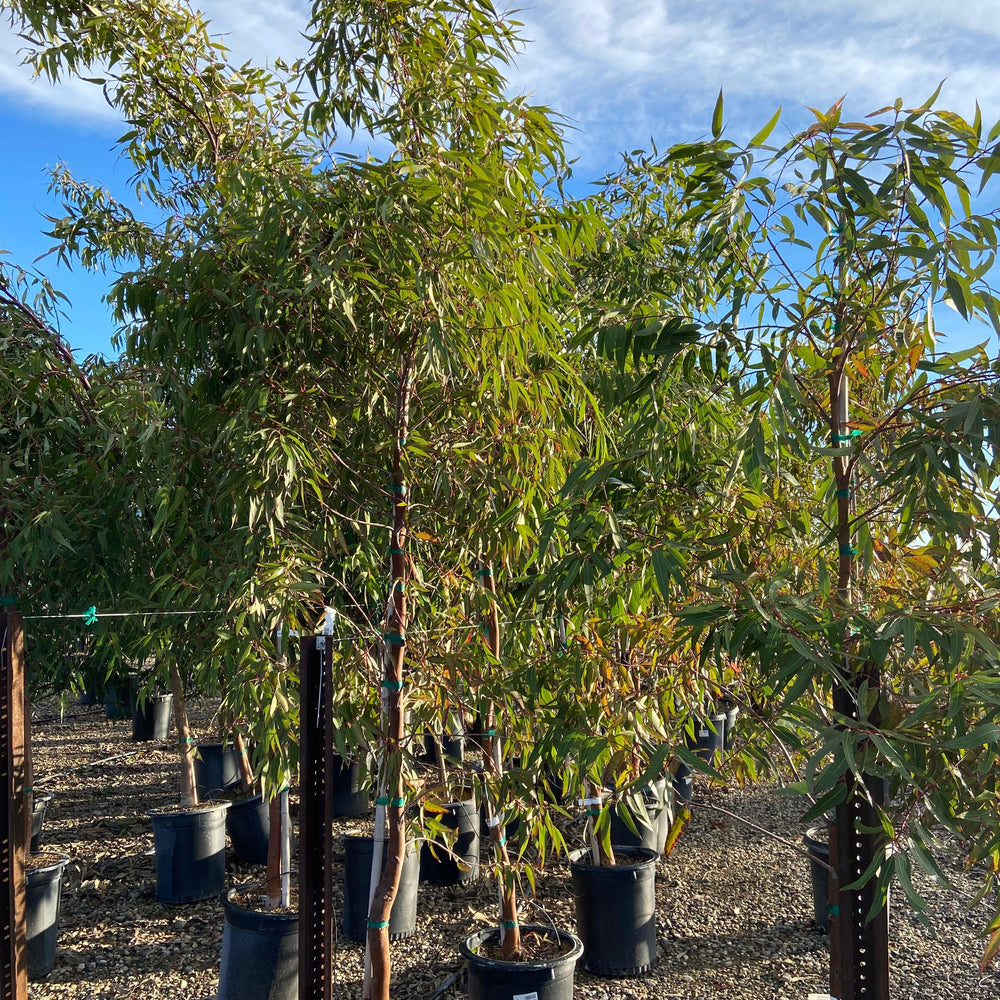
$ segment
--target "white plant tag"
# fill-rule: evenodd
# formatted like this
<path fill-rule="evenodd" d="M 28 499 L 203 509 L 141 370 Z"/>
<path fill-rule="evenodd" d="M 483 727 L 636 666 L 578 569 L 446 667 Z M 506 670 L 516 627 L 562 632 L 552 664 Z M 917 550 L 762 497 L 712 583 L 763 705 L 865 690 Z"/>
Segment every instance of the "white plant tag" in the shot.
<path fill-rule="evenodd" d="M 315 647 L 317 651 L 322 651 L 326 649 L 326 637 L 322 635 L 316 637 L 316 647 Z"/>
<path fill-rule="evenodd" d="M 537 992 L 532 992 L 530 993 L 513 995 L 511 1000 L 539 1000 Z"/>
<path fill-rule="evenodd" d="M 704 738 L 709 737 L 710 733 L 708 729 L 703 729 L 699 731 L 699 737 Z"/>

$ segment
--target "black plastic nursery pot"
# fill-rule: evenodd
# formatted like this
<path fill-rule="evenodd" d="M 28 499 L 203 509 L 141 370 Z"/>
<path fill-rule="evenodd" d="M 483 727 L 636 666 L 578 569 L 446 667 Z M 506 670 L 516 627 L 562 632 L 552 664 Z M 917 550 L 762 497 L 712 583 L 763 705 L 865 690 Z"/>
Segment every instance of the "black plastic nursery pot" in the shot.
<path fill-rule="evenodd" d="M 168 905 L 199 901 L 219 895 L 225 886 L 225 843 L 227 802 L 211 802 L 180 811 L 150 811 L 153 826 L 158 900 Z"/>
<path fill-rule="evenodd" d="M 451 847 L 429 841 L 423 841 L 420 856 L 420 881 L 441 885 L 462 884 L 478 879 L 480 863 L 480 826 L 479 811 L 473 797 L 464 800 L 443 804 L 440 819 L 444 826 L 457 831 L 456 839 Z"/>
<path fill-rule="evenodd" d="M 685 763 L 679 763 L 677 769 L 672 778 L 672 784 L 675 803 L 691 803 L 693 796 L 693 777 L 690 769 Z"/>
<path fill-rule="evenodd" d="M 43 824 L 47 808 L 53 797 L 51 793 L 42 793 L 38 792 L 33 795 L 32 805 L 31 832 L 29 848 L 30 853 L 38 853 L 42 842 Z"/>
<path fill-rule="evenodd" d="M 208 799 L 240 783 L 241 777 L 238 752 L 232 743 L 208 742 L 197 744 L 197 754 L 194 760 L 195 778 L 199 799 Z"/>
<path fill-rule="evenodd" d="M 251 796 L 230 800 L 230 805 L 226 815 L 225 825 L 234 851 L 238 858 L 252 864 L 266 864 L 270 826 L 269 802 L 260 794 Z"/>
<path fill-rule="evenodd" d="M 27 941 L 27 976 L 30 981 L 36 981 L 47 976 L 54 966 L 58 933 L 58 923 L 61 898 L 61 881 L 63 872 L 70 859 L 63 855 L 52 855 L 52 860 L 37 867 L 27 869 L 25 877 Z"/>
<path fill-rule="evenodd" d="M 298 1000 L 298 913 L 260 911 L 245 907 L 233 898 L 261 892 L 262 885 L 239 887 L 222 893 L 220 898 L 224 911 L 224 923 L 219 980 L 218 1000 Z"/>
<path fill-rule="evenodd" d="M 590 849 L 573 852 L 570 857 L 577 930 L 584 949 L 581 964 L 588 971 L 601 976 L 626 976 L 644 973 L 655 964 L 657 952 L 655 916 L 655 872 L 659 852 L 650 848 L 612 844 L 616 865 L 604 867 L 591 863 Z"/>
<path fill-rule="evenodd" d="M 710 765 L 714 765 L 717 757 L 721 754 L 724 748 L 726 725 L 726 713 L 717 713 L 704 718 L 695 718 L 694 723 L 694 732 L 693 749 L 700 758 Z"/>
<path fill-rule="evenodd" d="M 436 741 L 440 743 L 444 757 L 460 762 L 464 762 L 465 750 L 465 734 L 447 734 L 435 736 L 431 731 L 426 731 L 424 737 L 424 759 L 433 764 L 436 760 L 435 745 Z"/>
<path fill-rule="evenodd" d="M 332 804 L 334 817 L 359 817 L 367 815 L 371 807 L 369 790 L 362 785 L 362 771 L 360 763 L 346 760 L 334 754 L 331 775 L 333 786 Z"/>
<path fill-rule="evenodd" d="M 521 936 L 534 933 L 550 938 L 557 933 L 565 952 L 549 960 L 534 962 L 513 962 L 491 959 L 479 953 L 485 945 L 497 945 L 499 941 L 499 928 L 492 928 L 476 932 L 460 943 L 460 952 L 469 964 L 468 1000 L 511 1000 L 515 998 L 531 998 L 535 1000 L 572 1000 L 575 966 L 583 951 L 583 945 L 579 938 L 569 933 L 538 925 L 521 925 Z"/>
<path fill-rule="evenodd" d="M 814 922 L 817 928 L 829 934 L 829 869 L 823 866 L 829 864 L 829 847 L 826 830 L 821 827 L 812 827 L 803 835 L 803 842 L 810 856 L 810 871 L 812 887 Z"/>
<path fill-rule="evenodd" d="M 355 941 L 362 941 L 366 938 L 374 839 L 371 835 L 345 834 L 343 840 L 345 849 L 344 872 L 343 929 L 346 936 Z M 390 940 L 406 939 L 415 933 L 420 872 L 420 862 L 415 842 L 410 841 L 405 852 L 398 891 L 391 910 L 388 930 Z M 383 866 L 388 852 L 388 842 L 384 841 L 382 854 Z"/>
<path fill-rule="evenodd" d="M 641 803 L 644 813 L 627 802 L 623 806 L 628 812 L 636 828 L 634 833 L 617 808 L 611 815 L 610 837 L 612 844 L 619 844 L 626 847 L 641 847 L 653 850 L 658 855 L 662 853 L 672 818 L 674 789 L 665 779 L 660 779 L 641 791 Z"/>
<path fill-rule="evenodd" d="M 169 736 L 172 707 L 172 694 L 152 695 L 143 702 L 136 700 L 132 717 L 132 741 L 165 741 Z"/>

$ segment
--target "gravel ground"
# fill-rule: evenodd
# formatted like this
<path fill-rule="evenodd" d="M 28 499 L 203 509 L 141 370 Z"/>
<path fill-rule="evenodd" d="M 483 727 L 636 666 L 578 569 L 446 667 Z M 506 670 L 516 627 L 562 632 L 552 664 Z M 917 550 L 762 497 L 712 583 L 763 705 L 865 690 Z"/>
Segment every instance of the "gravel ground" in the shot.
<path fill-rule="evenodd" d="M 215 1000 L 222 933 L 222 908 L 216 900 L 168 907 L 156 902 L 152 830 L 146 810 L 177 800 L 176 751 L 171 743 L 132 744 L 130 723 L 107 721 L 101 709 L 74 709 L 61 722 L 51 705 L 42 704 L 34 712 L 35 787 L 56 793 L 45 820 L 44 846 L 71 856 L 64 878 L 61 927 L 55 967 L 45 982 L 30 984 L 30 1000 L 71 997 Z M 577 971 L 575 996 L 597 1000 L 805 999 L 828 985 L 828 939 L 811 926 L 812 901 L 807 859 L 791 848 L 721 812 L 697 808 L 672 857 L 658 864 L 656 887 L 660 953 L 656 967 L 644 977 L 608 980 Z M 957 853 L 942 847 L 940 859 L 959 888 L 954 893 L 914 876 L 930 903 L 935 931 L 927 931 L 895 896 L 890 925 L 893 1000 L 973 1000 L 1000 997 L 1000 971 L 977 972 L 987 907 L 966 910 L 977 883 L 963 874 Z M 393 997 L 424 1000 L 456 972 L 460 975 L 442 995 L 447 1000 L 466 996 L 457 953 L 457 940 L 488 923 L 495 898 L 495 885 L 486 877 L 467 887 L 421 887 L 417 935 L 393 946 Z M 722 808 L 782 837 L 796 840 L 801 833 L 796 802 L 776 796 L 772 787 L 710 789 L 696 786 L 696 801 Z M 557 861 L 539 876 L 537 902 L 526 904 L 522 920 L 551 918 L 560 927 L 573 929 L 571 892 L 567 866 Z M 335 962 L 338 998 L 359 998 L 363 948 L 343 941 Z M 237 862 L 229 855 L 226 874 L 232 886 L 259 878 L 263 869 Z M 207 732 L 209 705 L 194 705 L 193 719 Z"/>

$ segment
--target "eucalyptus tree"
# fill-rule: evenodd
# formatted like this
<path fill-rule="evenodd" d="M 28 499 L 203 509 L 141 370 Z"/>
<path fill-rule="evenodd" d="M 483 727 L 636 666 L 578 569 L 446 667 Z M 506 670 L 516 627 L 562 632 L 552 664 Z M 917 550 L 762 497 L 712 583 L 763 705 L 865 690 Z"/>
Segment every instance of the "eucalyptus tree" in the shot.
<path fill-rule="evenodd" d="M 724 140 L 719 123 L 712 141 L 675 149 L 667 157 L 687 171 L 690 204 L 701 220 L 707 254 L 726 246 L 735 305 L 746 319 L 731 341 L 741 345 L 750 373 L 735 385 L 735 402 L 750 415 L 733 463 L 763 505 L 774 510 L 777 545 L 763 537 L 754 551 L 732 547 L 699 605 L 679 613 L 708 655 L 755 659 L 793 746 L 803 730 L 813 733 L 803 786 L 816 798 L 808 817 L 836 808 L 842 840 L 834 856 L 846 921 L 864 898 L 869 921 L 880 912 L 893 878 L 920 913 L 925 908 L 910 879 L 912 862 L 944 881 L 931 853 L 931 827 L 939 823 L 968 839 L 971 859 L 1000 863 L 1000 820 L 991 768 L 997 742 L 997 523 L 995 515 L 998 363 L 981 347 L 948 352 L 933 317 L 946 303 L 968 321 L 984 320 L 995 337 L 1000 321 L 991 275 L 997 244 L 995 127 L 933 107 L 937 94 L 919 109 L 905 109 L 900 101 L 860 122 L 843 121 L 839 103 L 777 149 L 766 145 L 770 126 L 745 149 Z M 882 833 L 861 871 L 850 846 L 873 827 Z M 1000 910 L 993 915 L 984 967 L 1000 946 Z M 831 992 L 853 989 L 834 960 Z M 872 953 L 868 973 L 877 976 L 885 959 Z M 883 778 L 893 797 L 883 801 Z"/>

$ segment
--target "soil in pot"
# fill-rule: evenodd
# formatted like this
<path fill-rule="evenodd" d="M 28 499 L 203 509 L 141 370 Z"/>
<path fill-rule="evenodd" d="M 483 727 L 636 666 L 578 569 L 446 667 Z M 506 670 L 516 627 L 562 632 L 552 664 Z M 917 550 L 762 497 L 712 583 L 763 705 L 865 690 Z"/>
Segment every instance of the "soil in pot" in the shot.
<path fill-rule="evenodd" d="M 36 981 L 47 976 L 54 966 L 58 933 L 58 923 L 61 898 L 61 883 L 63 871 L 69 860 L 68 856 L 49 852 L 29 857 L 26 863 L 26 876 L 27 974 L 29 980 Z"/>
<path fill-rule="evenodd" d="M 172 708 L 172 694 L 152 695 L 144 701 L 136 701 L 132 717 L 132 741 L 165 741 L 169 736 Z"/>
<path fill-rule="evenodd" d="M 199 742 L 194 762 L 197 791 L 200 799 L 209 799 L 240 783 L 241 777 L 238 752 L 232 743 L 212 742 Z"/>
<path fill-rule="evenodd" d="M 817 928 L 825 933 L 829 933 L 829 870 L 823 866 L 829 864 L 829 848 L 827 830 L 822 827 L 812 827 L 803 835 L 803 842 L 810 855 L 810 872 L 812 885 L 814 922 Z"/>
<path fill-rule="evenodd" d="M 162 903 L 175 904 L 198 901 L 220 895 L 225 884 L 225 842 L 227 802 L 213 802 L 183 809 L 174 807 L 150 812 L 153 827 L 158 899 Z"/>
<path fill-rule="evenodd" d="M 32 806 L 31 833 L 29 851 L 33 854 L 38 852 L 42 843 L 43 825 L 47 808 L 53 797 L 51 793 L 36 792 L 33 796 Z"/>
<path fill-rule="evenodd" d="M 480 860 L 480 830 L 479 811 L 473 797 L 440 805 L 439 819 L 444 826 L 458 832 L 451 847 L 444 843 L 424 841 L 421 847 L 420 864 L 420 880 L 439 885 L 462 884 L 478 879 Z"/>
<path fill-rule="evenodd" d="M 346 834 L 343 839 L 345 848 L 344 875 L 343 929 L 346 936 L 355 941 L 363 941 L 366 936 L 374 839 L 372 835 Z M 420 876 L 420 862 L 415 842 L 409 841 L 404 858 L 399 887 L 391 912 L 388 931 L 390 940 L 400 940 L 411 936 L 416 930 L 417 905 Z M 388 842 L 383 841 L 383 864 L 388 852 Z"/>
<path fill-rule="evenodd" d="M 655 913 L 655 876 L 658 851 L 642 847 L 612 845 L 616 861 L 614 866 L 592 865 L 590 850 L 575 851 L 570 857 L 577 930 L 584 949 L 581 965 L 594 974 L 606 976 L 625 976 L 645 973 L 655 964 L 657 952 Z"/>
<path fill-rule="evenodd" d="M 219 980 L 218 1000 L 298 1000 L 298 909 L 269 911 L 262 908 L 261 899 L 262 883 L 230 890 L 221 894 L 225 920 L 223 934 Z"/>
<path fill-rule="evenodd" d="M 534 997 L 538 1000 L 572 1000 L 575 966 L 583 951 L 583 944 L 573 935 L 538 925 L 524 925 L 520 928 L 525 952 L 525 961 L 506 961 L 494 956 L 499 954 L 499 928 L 491 928 L 474 933 L 460 943 L 460 952 L 469 965 L 468 1000 L 509 1000 L 513 997 Z M 547 945 L 552 957 L 542 957 L 539 953 Z"/>

